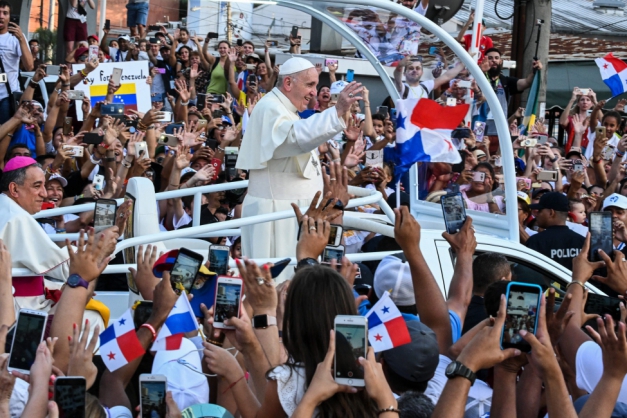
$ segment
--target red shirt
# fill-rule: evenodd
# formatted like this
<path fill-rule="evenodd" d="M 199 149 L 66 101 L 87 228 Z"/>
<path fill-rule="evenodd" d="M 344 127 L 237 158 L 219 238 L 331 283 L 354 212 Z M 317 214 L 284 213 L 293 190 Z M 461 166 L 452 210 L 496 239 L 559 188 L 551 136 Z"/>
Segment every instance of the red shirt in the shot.
<path fill-rule="evenodd" d="M 492 39 L 486 36 L 482 36 L 480 42 L 477 62 L 480 63 L 484 56 L 485 51 L 493 47 L 493 43 Z M 469 52 L 472 41 L 472 34 L 466 34 L 464 37 L 464 48 Z"/>

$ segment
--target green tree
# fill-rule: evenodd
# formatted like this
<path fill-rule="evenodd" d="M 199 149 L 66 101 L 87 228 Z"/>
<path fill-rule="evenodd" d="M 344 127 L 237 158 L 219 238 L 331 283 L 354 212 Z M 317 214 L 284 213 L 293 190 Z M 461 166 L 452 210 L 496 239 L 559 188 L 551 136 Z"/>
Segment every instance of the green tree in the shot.
<path fill-rule="evenodd" d="M 51 31 L 49 28 L 39 27 L 35 32 L 34 39 L 38 39 L 40 46 L 40 54 L 44 54 L 39 58 L 46 62 L 50 61 L 55 63 L 55 56 L 57 39 L 57 35 L 56 31 Z"/>

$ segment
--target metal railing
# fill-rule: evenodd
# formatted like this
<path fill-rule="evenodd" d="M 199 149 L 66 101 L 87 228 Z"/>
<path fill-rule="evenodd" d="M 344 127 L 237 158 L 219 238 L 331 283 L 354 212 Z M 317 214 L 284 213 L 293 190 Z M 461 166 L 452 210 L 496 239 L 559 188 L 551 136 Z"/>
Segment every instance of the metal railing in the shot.
<path fill-rule="evenodd" d="M 194 226 L 188 228 L 140 236 L 124 240 L 118 243 L 114 252 L 116 254 L 129 247 L 182 238 L 214 237 L 221 236 L 235 236 L 240 235 L 239 227 L 296 217 L 292 210 L 287 210 L 278 212 L 250 217 L 235 219 L 223 222 Z M 378 205 L 386 216 L 379 216 L 376 220 L 362 214 L 348 212 L 344 214 L 344 226 L 357 228 L 386 235 L 393 236 L 393 228 L 385 223 L 394 223 L 394 212 L 383 198 L 382 194 L 378 191 L 357 187 L 349 186 L 349 193 L 357 197 L 348 202 L 345 209 L 374 204 Z M 247 182 L 226 183 L 164 192 L 155 195 L 157 201 L 185 196 L 194 195 L 194 219 L 200 219 L 201 194 L 243 188 L 249 186 Z M 33 216 L 37 218 L 56 216 L 93 210 L 93 203 L 46 210 Z M 389 253 L 370 253 L 366 254 L 352 254 L 347 257 L 352 261 L 358 261 L 378 259 L 385 257 Z M 133 264 L 126 265 L 109 265 L 102 274 L 110 274 L 127 272 L 129 267 L 137 267 Z M 54 241 L 77 240 L 79 234 L 57 234 L 49 235 Z M 12 277 L 31 276 L 35 273 L 27 269 L 13 269 Z M 274 259 L 254 260 L 258 262 L 279 261 Z M 305 213 L 308 208 L 303 206 L 300 211 Z M 120 204 L 124 199 L 117 199 Z M 296 262 L 294 257 L 291 262 Z"/>

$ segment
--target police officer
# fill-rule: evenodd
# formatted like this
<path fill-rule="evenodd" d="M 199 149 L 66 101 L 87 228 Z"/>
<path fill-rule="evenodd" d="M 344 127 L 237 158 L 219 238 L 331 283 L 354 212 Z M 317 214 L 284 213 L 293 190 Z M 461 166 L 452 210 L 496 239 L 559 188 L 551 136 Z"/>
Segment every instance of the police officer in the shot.
<path fill-rule="evenodd" d="M 538 211 L 536 219 L 536 223 L 543 231 L 530 237 L 525 244 L 528 248 L 532 249 L 550 258 L 565 267 L 572 270 L 572 259 L 578 255 L 584 243 L 585 239 L 583 236 L 569 229 L 566 225 L 569 208 L 569 202 L 567 197 L 561 193 L 557 192 L 550 192 L 543 195 L 538 203 L 530 205 L 530 208 Z"/>

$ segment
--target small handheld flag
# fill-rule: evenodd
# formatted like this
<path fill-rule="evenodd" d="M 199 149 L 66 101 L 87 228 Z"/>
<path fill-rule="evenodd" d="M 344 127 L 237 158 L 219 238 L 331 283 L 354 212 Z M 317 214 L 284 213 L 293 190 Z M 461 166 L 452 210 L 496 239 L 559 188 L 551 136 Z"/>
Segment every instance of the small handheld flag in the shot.
<path fill-rule="evenodd" d="M 470 109 L 468 104 L 444 107 L 432 100 L 426 99 L 407 99 L 396 102 L 397 115 L 396 154 L 395 182 L 416 162 L 441 162 L 456 163 L 460 162 L 461 158 L 451 139 L 452 131 L 459 126 Z"/>
<path fill-rule="evenodd" d="M 610 88 L 613 97 L 617 96 L 627 91 L 627 64 L 618 58 L 614 57 L 612 53 L 608 53 L 605 57 L 595 59 L 595 61 L 600 70 L 601 76 L 606 85 Z"/>
<path fill-rule="evenodd" d="M 135 331 L 134 322 L 131 313 L 131 309 L 129 309 L 100 334 L 100 351 L 101 357 L 107 368 L 112 372 L 120 368 L 139 357 L 143 355 L 145 351 L 140 342 Z"/>
<path fill-rule="evenodd" d="M 402 315 L 390 297 L 390 293 L 386 291 L 384 294 L 366 315 L 368 322 L 368 339 L 375 352 L 379 352 L 391 349 L 411 342 L 411 337 L 404 319 Z"/>
<path fill-rule="evenodd" d="M 198 330 L 198 324 L 195 317 L 185 292 L 179 298 L 176 303 L 158 334 L 157 338 L 150 351 L 173 350 L 179 350 L 184 333 Z"/>

